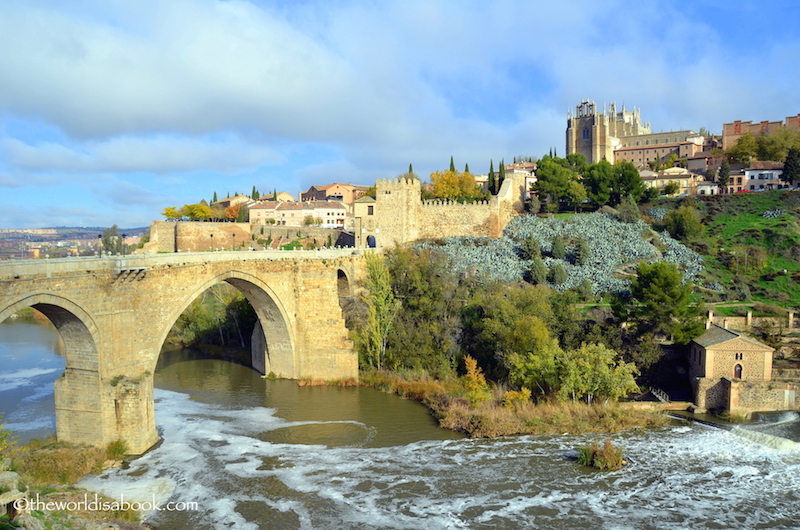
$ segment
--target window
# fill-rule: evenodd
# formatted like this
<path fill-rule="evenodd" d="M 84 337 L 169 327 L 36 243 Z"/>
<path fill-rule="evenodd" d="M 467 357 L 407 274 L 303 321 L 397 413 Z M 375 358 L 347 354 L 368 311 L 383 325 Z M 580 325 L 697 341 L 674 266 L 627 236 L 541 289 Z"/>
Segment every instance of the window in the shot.
<path fill-rule="evenodd" d="M 370 205 L 367 208 L 367 215 L 374 215 L 374 206 Z"/>
<path fill-rule="evenodd" d="M 736 353 L 735 355 L 735 359 L 738 360 L 743 360 L 743 353 Z"/>
<path fill-rule="evenodd" d="M 587 127 L 585 127 L 582 132 L 582 139 L 586 140 L 589 139 L 590 135 L 589 130 Z"/>

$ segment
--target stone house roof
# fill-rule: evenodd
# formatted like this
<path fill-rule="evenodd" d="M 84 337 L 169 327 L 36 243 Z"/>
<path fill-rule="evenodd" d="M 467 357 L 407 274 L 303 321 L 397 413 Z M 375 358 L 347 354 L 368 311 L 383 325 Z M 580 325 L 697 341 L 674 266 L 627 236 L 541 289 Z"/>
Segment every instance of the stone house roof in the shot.
<path fill-rule="evenodd" d="M 761 349 L 773 351 L 775 349 L 750 337 L 721 327 L 714 324 L 702 335 L 694 339 L 694 342 L 705 348 L 716 346 L 735 339 L 741 339 Z"/>

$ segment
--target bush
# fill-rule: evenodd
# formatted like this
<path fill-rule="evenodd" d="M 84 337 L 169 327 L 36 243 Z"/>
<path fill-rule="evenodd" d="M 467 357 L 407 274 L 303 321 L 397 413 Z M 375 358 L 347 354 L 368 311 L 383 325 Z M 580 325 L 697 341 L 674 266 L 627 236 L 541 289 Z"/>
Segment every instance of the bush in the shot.
<path fill-rule="evenodd" d="M 531 398 L 531 391 L 524 387 L 519 391 L 509 390 L 503 394 L 502 403 L 504 407 L 509 408 L 513 407 L 519 403 L 527 403 Z"/>
<path fill-rule="evenodd" d="M 106 456 L 111 460 L 122 460 L 127 453 L 128 448 L 127 443 L 123 440 L 119 439 L 109 443 L 106 449 Z"/>
<path fill-rule="evenodd" d="M 578 449 L 579 454 L 578 459 L 578 463 L 604 471 L 615 471 L 620 469 L 628 463 L 623 459 L 623 451 L 613 445 L 610 439 L 607 438 L 602 448 L 595 442 L 588 447 L 582 447 Z"/>
<path fill-rule="evenodd" d="M 477 361 L 470 356 L 465 356 L 465 363 L 467 372 L 463 379 L 464 386 L 467 392 L 467 399 L 474 408 L 480 403 L 491 398 L 488 384 L 480 367 L 477 366 Z"/>

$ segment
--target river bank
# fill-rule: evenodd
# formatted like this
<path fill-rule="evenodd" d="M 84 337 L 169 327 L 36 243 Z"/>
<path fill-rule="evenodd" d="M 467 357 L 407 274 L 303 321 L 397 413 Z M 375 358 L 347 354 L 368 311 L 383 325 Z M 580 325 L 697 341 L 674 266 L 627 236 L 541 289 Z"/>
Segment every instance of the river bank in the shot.
<path fill-rule="evenodd" d="M 552 400 L 536 403 L 526 399 L 520 399 L 520 393 L 510 393 L 501 387 L 493 386 L 485 400 L 472 404 L 468 398 L 469 391 L 465 386 L 463 378 L 442 381 L 430 378 L 424 373 L 405 375 L 399 373 L 383 371 L 362 372 L 360 381 L 362 385 L 418 401 L 427 406 L 442 428 L 453 430 L 474 438 L 488 438 L 514 435 L 617 433 L 628 429 L 661 427 L 669 423 L 670 419 L 657 407 L 627 407 L 615 402 L 590 404 L 575 401 L 559 402 Z"/>

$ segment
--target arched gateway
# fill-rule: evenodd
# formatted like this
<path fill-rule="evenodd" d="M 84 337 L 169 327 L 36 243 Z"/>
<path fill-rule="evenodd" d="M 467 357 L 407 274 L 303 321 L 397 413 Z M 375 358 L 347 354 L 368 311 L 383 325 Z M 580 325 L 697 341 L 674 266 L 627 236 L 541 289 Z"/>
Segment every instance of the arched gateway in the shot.
<path fill-rule="evenodd" d="M 225 281 L 245 294 L 258 316 L 253 343 L 253 365 L 263 373 L 271 372 L 280 377 L 333 379 L 357 377 L 357 359 L 345 328 L 339 303 L 342 276 L 356 277 L 361 269 L 361 256 L 349 251 L 243 252 L 179 254 L 8 262 L 0 264 L 0 322 L 24 307 L 35 307 L 51 320 L 65 341 L 66 371 L 55 383 L 57 433 L 59 440 L 104 445 L 116 439 L 125 439 L 132 453 L 141 453 L 158 441 L 153 402 L 153 374 L 164 340 L 176 320 L 197 296 L 215 284 Z"/>

